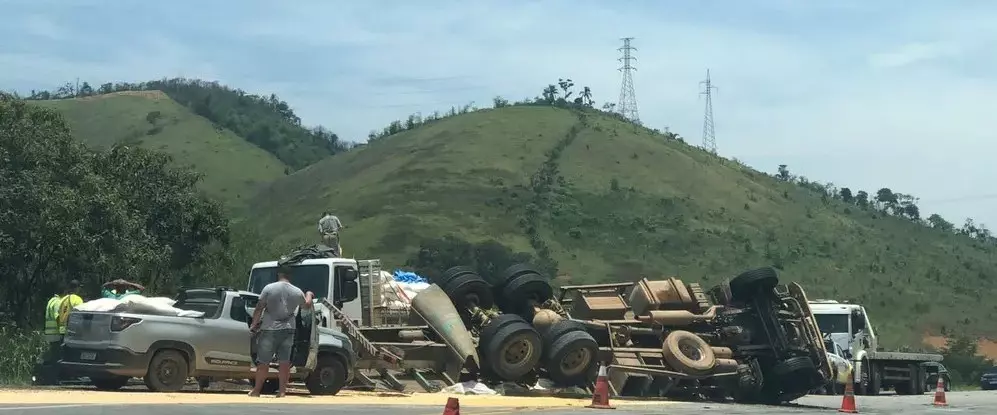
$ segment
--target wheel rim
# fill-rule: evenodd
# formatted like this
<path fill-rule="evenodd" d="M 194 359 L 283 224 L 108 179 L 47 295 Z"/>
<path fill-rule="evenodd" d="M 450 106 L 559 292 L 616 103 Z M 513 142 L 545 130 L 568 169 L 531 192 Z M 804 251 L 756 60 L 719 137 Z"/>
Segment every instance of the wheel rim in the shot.
<path fill-rule="evenodd" d="M 697 344 L 691 341 L 683 339 L 679 343 L 678 347 L 680 352 L 685 356 L 694 361 L 699 361 L 703 360 L 703 356 Z"/>
<path fill-rule="evenodd" d="M 519 365 L 526 361 L 533 353 L 533 344 L 526 338 L 520 337 L 512 342 L 507 346 L 503 355 L 503 359 L 506 364 L 513 365 Z"/>
<path fill-rule="evenodd" d="M 333 384 L 335 377 L 335 372 L 330 367 L 324 367 L 319 373 L 319 380 L 322 386 L 330 386 Z"/>
<path fill-rule="evenodd" d="M 160 381 L 165 384 L 171 384 L 175 383 L 179 371 L 179 367 L 178 363 L 172 360 L 163 360 L 157 369 L 157 374 Z"/>
<path fill-rule="evenodd" d="M 592 358 L 592 352 L 587 348 L 580 348 L 578 349 L 566 354 L 559 364 L 562 372 L 567 375 L 574 375 L 583 372 L 588 366 Z"/>

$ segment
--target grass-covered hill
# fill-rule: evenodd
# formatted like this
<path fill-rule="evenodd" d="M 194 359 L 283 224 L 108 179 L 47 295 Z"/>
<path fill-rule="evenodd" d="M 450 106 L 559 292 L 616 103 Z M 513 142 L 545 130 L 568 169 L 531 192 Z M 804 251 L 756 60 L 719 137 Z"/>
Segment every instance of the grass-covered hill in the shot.
<path fill-rule="evenodd" d="M 74 136 L 95 149 L 106 148 L 116 143 L 138 146 L 170 154 L 177 164 L 189 166 L 202 175 L 201 188 L 230 207 L 242 205 L 244 199 L 255 193 L 257 186 L 285 175 L 288 167 L 272 154 L 226 129 L 218 127 L 208 120 L 195 114 L 160 91 L 125 91 L 78 98 L 30 101 L 35 104 L 55 109 L 66 119 Z"/>
<path fill-rule="evenodd" d="M 399 266 L 412 257 L 425 240 L 452 234 L 475 243 L 491 239 L 557 265 L 560 282 L 602 282 L 671 275 L 712 283 L 748 268 L 772 264 L 783 270 L 784 279 L 803 282 L 812 296 L 864 303 L 890 343 L 916 344 L 919 333 L 960 332 L 997 336 L 997 304 L 988 299 L 997 287 L 997 256 L 991 242 L 936 229 L 885 212 L 874 203 L 856 203 L 850 193 L 844 199 L 709 154 L 675 139 L 594 111 L 536 106 L 511 106 L 444 118 L 373 141 L 367 145 L 327 159 L 268 184 L 249 204 L 262 233 L 285 245 L 317 242 L 316 223 L 323 209 L 333 210 L 349 227 L 342 235 L 346 256 L 383 258 L 387 266 Z"/>

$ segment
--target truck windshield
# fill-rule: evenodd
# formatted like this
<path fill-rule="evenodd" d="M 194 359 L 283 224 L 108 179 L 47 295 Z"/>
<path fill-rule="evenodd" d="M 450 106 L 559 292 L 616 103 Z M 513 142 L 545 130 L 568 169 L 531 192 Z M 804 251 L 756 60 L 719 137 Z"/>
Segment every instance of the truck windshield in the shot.
<path fill-rule="evenodd" d="M 849 314 L 815 314 L 815 317 L 820 330 L 823 333 L 849 333 Z"/>
<path fill-rule="evenodd" d="M 292 272 L 290 282 L 304 292 L 312 291 L 316 298 L 328 298 L 330 267 L 324 264 L 314 264 L 312 265 L 299 265 L 291 267 Z M 277 267 L 262 267 L 251 270 L 249 291 L 259 294 L 266 285 L 277 280 L 276 271 Z"/>

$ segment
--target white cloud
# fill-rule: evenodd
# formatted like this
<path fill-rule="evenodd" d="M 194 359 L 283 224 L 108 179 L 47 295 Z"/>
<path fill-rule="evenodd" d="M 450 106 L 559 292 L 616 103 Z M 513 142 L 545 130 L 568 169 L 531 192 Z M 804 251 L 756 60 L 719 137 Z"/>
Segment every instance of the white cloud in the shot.
<path fill-rule="evenodd" d="M 891 52 L 879 53 L 872 55 L 869 60 L 872 66 L 878 68 L 892 68 L 905 66 L 920 62 L 948 58 L 959 55 L 959 45 L 949 42 L 917 42 L 906 44 Z"/>

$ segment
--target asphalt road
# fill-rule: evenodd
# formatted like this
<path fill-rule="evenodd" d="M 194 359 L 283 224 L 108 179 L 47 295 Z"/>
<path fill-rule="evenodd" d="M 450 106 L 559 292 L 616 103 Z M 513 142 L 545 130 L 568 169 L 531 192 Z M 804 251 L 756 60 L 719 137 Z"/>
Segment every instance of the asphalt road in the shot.
<path fill-rule="evenodd" d="M 408 415 L 442 415 L 443 405 L 435 406 L 400 407 L 396 405 L 323 405 L 282 403 L 272 399 L 264 399 L 258 404 L 192 404 L 130 405 L 125 402 L 90 405 L 0 405 L 0 415 L 29 414 L 89 415 L 119 414 L 122 410 L 146 415 L 238 415 L 280 413 L 302 415 L 335 413 L 339 415 L 389 415 L 403 412 Z M 547 415 L 579 415 L 578 411 L 591 414 L 636 414 L 701 415 L 705 413 L 754 415 L 777 414 L 834 414 L 841 404 L 841 396 L 809 396 L 798 400 L 795 404 L 781 407 L 727 404 L 674 402 L 655 404 L 621 406 L 614 410 L 604 410 L 569 408 L 544 409 L 528 408 L 461 408 L 461 415 L 509 415 L 529 412 Z M 947 393 L 948 407 L 932 407 L 933 395 L 903 396 L 856 397 L 859 412 L 865 414 L 892 414 L 917 415 L 956 413 L 963 414 L 993 414 L 997 409 L 997 392 L 951 392 Z"/>

